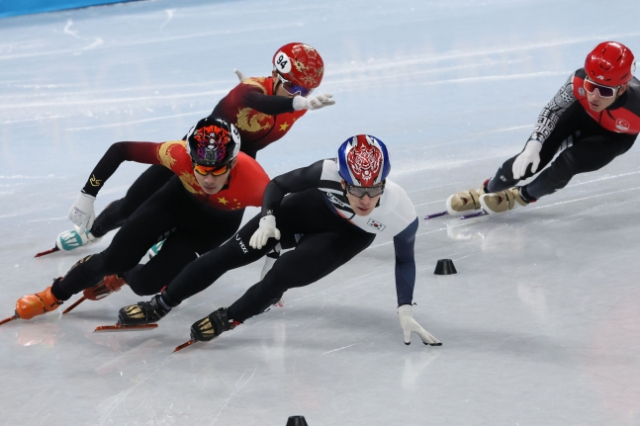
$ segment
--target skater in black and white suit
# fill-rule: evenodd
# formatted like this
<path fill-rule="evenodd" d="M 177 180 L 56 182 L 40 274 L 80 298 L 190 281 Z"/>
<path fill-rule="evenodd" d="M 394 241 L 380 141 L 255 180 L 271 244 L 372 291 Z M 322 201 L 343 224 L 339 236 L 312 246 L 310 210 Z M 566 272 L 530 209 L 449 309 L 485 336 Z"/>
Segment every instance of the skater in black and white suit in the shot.
<path fill-rule="evenodd" d="M 395 270 L 399 319 L 404 332 L 404 342 L 409 345 L 411 332 L 416 332 L 425 344 L 440 345 L 439 341 L 419 325 L 412 316 L 412 302 L 415 279 L 414 245 L 418 219 L 413 205 L 403 189 L 387 179 L 390 167 L 387 149 L 379 139 L 368 135 L 357 135 L 342 143 L 336 159 L 321 160 L 307 167 L 295 170 L 277 177 L 270 182 L 265 191 L 261 213 L 252 219 L 228 242 L 191 263 L 165 290 L 150 301 L 128 306 L 120 310 L 120 323 L 132 325 L 155 322 L 185 299 L 203 290 L 229 270 L 249 264 L 261 258 L 280 242 L 284 248 L 296 247 L 282 254 L 261 281 L 249 288 L 245 294 L 227 308 L 220 308 L 191 327 L 192 338 L 198 341 L 208 341 L 265 310 L 280 299 L 286 290 L 311 284 L 332 272 L 369 246 L 378 234 L 393 236 L 396 256 Z"/>

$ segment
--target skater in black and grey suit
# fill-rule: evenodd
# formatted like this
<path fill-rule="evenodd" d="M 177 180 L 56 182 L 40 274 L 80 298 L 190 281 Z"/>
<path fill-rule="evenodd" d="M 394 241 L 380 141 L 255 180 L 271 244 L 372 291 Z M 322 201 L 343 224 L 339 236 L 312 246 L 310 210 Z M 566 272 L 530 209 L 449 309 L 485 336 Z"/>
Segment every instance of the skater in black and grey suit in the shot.
<path fill-rule="evenodd" d="M 565 84 L 541 112 L 533 133 L 528 140 L 522 152 L 506 161 L 492 179 L 488 180 L 478 189 L 458 192 L 448 198 L 446 204 L 448 213 L 452 215 L 465 215 L 483 210 L 491 214 L 504 212 L 519 206 L 524 206 L 565 187 L 576 174 L 599 170 L 631 148 L 640 130 L 640 81 L 634 77 L 635 61 L 632 52 L 623 44 L 615 42 L 602 42 L 587 57 L 584 66 L 573 73 Z M 519 182 L 534 176 L 539 170 L 543 170 L 533 181 L 523 186 L 515 186 Z M 553 161 L 554 156 L 559 153 L 558 157 Z"/>

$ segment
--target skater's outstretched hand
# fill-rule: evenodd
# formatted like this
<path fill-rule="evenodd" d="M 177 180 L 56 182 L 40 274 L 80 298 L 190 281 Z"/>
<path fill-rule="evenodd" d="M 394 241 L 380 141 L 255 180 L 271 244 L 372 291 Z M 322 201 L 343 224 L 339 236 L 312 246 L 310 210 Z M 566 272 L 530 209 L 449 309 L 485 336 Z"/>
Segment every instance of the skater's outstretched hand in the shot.
<path fill-rule="evenodd" d="M 71 207 L 68 213 L 68 217 L 76 226 L 79 233 L 82 234 L 92 226 L 95 219 L 95 214 L 94 205 L 95 197 L 81 192 L 77 199 Z"/>
<path fill-rule="evenodd" d="M 238 69 L 234 69 L 234 72 L 237 76 L 240 82 L 244 81 L 244 80 L 248 78 L 239 70 Z"/>
<path fill-rule="evenodd" d="M 404 332 L 404 342 L 407 346 L 411 344 L 411 333 L 413 332 L 417 333 L 425 345 L 439 346 L 443 345 L 440 341 L 422 327 L 412 316 L 412 306 L 408 304 L 399 306 L 398 310 L 398 314 L 402 328 Z"/>
<path fill-rule="evenodd" d="M 540 163 L 540 152 L 542 147 L 542 143 L 536 140 L 529 140 L 527 143 L 522 153 L 518 155 L 513 164 L 512 169 L 513 176 L 515 179 L 519 179 L 525 176 L 529 164 L 531 164 L 531 173 L 535 173 Z"/>
<path fill-rule="evenodd" d="M 329 94 L 320 95 L 309 97 L 295 96 L 293 99 L 293 107 L 295 111 L 306 109 L 310 110 L 314 110 L 322 108 L 326 106 L 334 105 L 335 101 L 331 99 L 333 95 Z"/>
<path fill-rule="evenodd" d="M 275 216 L 268 214 L 261 218 L 259 223 L 259 227 L 254 233 L 250 239 L 249 244 L 252 248 L 256 249 L 260 249 L 265 246 L 269 238 L 274 238 L 277 240 L 279 240 L 281 236 L 280 230 L 276 229 L 276 223 Z"/>

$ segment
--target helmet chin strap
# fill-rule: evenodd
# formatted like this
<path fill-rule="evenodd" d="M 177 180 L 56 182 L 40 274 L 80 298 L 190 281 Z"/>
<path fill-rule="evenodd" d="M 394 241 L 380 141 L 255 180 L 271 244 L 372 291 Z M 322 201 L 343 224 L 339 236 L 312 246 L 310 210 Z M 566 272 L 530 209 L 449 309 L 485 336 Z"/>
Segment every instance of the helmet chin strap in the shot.
<path fill-rule="evenodd" d="M 345 180 L 343 179 L 341 179 L 341 185 L 343 193 L 343 195 L 348 201 L 347 192 L 347 184 Z"/>
<path fill-rule="evenodd" d="M 275 78 L 272 74 L 273 84 L 273 95 L 276 95 L 276 93 L 278 89 L 278 85 L 280 85 L 282 84 L 279 78 L 278 79 L 276 75 Z"/>

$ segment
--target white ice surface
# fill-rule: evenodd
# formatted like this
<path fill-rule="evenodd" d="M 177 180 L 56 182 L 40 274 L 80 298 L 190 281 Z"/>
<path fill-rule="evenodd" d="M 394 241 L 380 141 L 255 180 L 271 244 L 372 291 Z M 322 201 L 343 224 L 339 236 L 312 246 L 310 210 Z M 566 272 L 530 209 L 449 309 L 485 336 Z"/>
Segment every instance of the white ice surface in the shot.
<path fill-rule="evenodd" d="M 96 325 L 113 323 L 120 306 L 139 300 L 128 288 L 100 302 L 87 302 L 63 318 L 58 311 L 30 321 L 15 321 L 0 327 L 0 425 L 165 425 L 284 426 L 288 415 L 304 414 L 310 426 L 463 425 L 559 426 L 563 425 L 640 425 L 640 288 L 638 284 L 640 152 L 636 147 L 600 171 L 578 176 L 562 191 L 502 217 L 460 221 L 440 218 L 421 223 L 416 250 L 418 269 L 414 313 L 423 326 L 444 342 L 443 347 L 405 346 L 396 313 L 392 244 L 377 243 L 340 270 L 310 287 L 287 292 L 285 309 L 275 309 L 208 344 L 198 344 L 172 356 L 173 348 L 188 339 L 190 323 L 235 300 L 259 275 L 261 263 L 227 274 L 204 293 L 182 304 L 152 332 L 91 334 Z M 2 316 L 11 315 L 16 298 L 43 289 L 81 257 L 106 247 L 109 237 L 94 247 L 34 260 L 33 254 L 50 247 L 57 233 L 69 227 L 65 214 L 95 164 L 111 143 L 121 140 L 161 141 L 180 137 L 236 83 L 233 67 L 255 76 L 268 75 L 274 49 L 290 41 L 304 41 L 320 49 L 328 70 L 320 91 L 335 94 L 336 106 L 307 114 L 286 137 L 258 154 L 270 176 L 331 156 L 346 137 L 366 131 L 387 142 L 393 159 L 392 178 L 407 189 L 421 216 L 443 209 L 448 194 L 478 185 L 523 146 L 541 109 L 595 44 L 608 38 L 622 41 L 640 54 L 638 1 L 505 0 L 389 1 L 235 1 L 159 0 L 0 20 L 0 260 Z M 122 194 L 145 166 L 125 164 L 98 196 L 97 211 Z M 459 275 L 437 278 L 432 271 L 438 258 L 453 258 Z"/>

